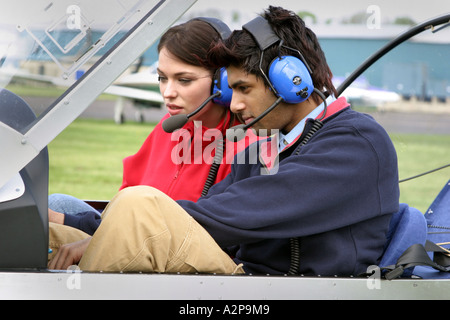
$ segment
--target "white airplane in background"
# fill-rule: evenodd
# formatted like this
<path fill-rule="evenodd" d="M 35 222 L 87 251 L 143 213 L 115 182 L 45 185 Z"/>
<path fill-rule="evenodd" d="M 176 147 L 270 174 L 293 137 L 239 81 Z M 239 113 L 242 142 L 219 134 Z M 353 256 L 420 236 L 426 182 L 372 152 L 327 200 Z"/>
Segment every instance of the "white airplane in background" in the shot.
<path fill-rule="evenodd" d="M 115 95 L 118 97 L 115 107 L 115 113 L 114 118 L 116 123 L 120 124 L 124 122 L 124 116 L 123 109 L 124 111 L 125 100 L 130 100 L 135 108 L 137 108 L 136 115 L 136 120 L 140 122 L 144 122 L 144 117 L 142 113 L 142 108 L 159 108 L 163 105 L 164 101 L 159 91 L 159 86 L 158 75 L 151 70 L 129 74 L 123 77 L 105 90 L 104 93 Z"/>
<path fill-rule="evenodd" d="M 142 122 L 145 120 L 141 109 L 148 108 L 161 108 L 164 101 L 159 91 L 159 87 L 158 76 L 152 67 L 147 70 L 133 73 L 121 77 L 105 90 L 104 93 L 114 95 L 118 97 L 115 106 L 114 119 L 116 123 L 121 124 L 125 121 L 124 113 L 124 109 L 126 101 L 131 101 L 132 105 L 137 109 L 135 117 L 137 121 Z M 34 81 L 60 87 L 69 88 L 76 80 L 69 81 L 58 77 L 34 74 L 26 71 L 15 69 L 0 70 L 0 79 L 5 78 L 21 79 Z"/>
<path fill-rule="evenodd" d="M 379 107 L 387 103 L 391 103 L 400 101 L 402 99 L 401 95 L 395 92 L 372 86 L 369 83 L 365 78 L 358 78 L 348 87 L 342 92 L 341 96 L 346 97 L 348 101 L 352 104 L 356 106 L 375 107 Z M 337 87 L 345 80 L 341 77 L 335 77 L 333 80 L 334 85 Z"/>

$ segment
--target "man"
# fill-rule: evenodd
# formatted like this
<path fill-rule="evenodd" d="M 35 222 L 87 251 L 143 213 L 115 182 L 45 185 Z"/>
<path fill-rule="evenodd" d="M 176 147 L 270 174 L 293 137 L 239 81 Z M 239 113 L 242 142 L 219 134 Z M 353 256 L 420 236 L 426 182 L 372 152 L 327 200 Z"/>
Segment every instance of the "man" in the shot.
<path fill-rule="evenodd" d="M 225 42 L 217 44 L 210 53 L 211 61 L 227 67 L 229 85 L 234 90 L 230 109 L 258 134 L 269 133 L 276 136 L 269 140 L 279 142 L 279 153 L 276 161 L 257 156 L 258 161 L 254 161 L 255 150 L 261 151 L 265 142 L 252 146 L 233 164 L 231 173 L 196 202 L 184 201 L 175 202 L 159 191 L 146 187 L 128 188 L 117 195 L 111 202 L 101 225 L 93 237 L 61 248 L 50 263 L 49 268 L 64 268 L 77 261 L 82 270 L 234 273 L 271 274 L 301 273 L 307 275 L 355 275 L 365 272 L 368 266 L 378 263 L 382 255 L 391 215 L 398 210 L 398 177 L 396 153 L 387 133 L 370 117 L 351 110 L 344 98 L 334 99 L 335 91 L 331 81 L 332 75 L 316 37 L 295 14 L 278 7 L 270 7 L 262 15 L 231 35 Z M 271 71 L 273 63 L 285 63 L 284 56 L 291 56 L 306 73 L 288 80 L 297 91 L 292 99 L 278 87 L 278 82 L 284 82 L 289 66 L 280 71 Z M 53 243 L 60 243 L 57 232 L 52 232 Z M 322 101 L 323 91 L 329 95 L 326 102 Z M 305 83 L 309 86 L 298 90 Z"/>

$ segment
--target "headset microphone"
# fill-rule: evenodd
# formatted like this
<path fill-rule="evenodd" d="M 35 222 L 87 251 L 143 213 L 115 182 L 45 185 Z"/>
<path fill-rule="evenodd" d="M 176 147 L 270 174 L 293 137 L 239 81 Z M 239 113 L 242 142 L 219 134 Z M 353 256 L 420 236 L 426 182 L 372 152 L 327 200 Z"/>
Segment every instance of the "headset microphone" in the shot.
<path fill-rule="evenodd" d="M 168 133 L 172 133 L 174 131 L 183 127 L 188 121 L 188 120 L 199 112 L 213 99 L 221 96 L 221 92 L 219 91 L 209 97 L 195 110 L 191 113 L 187 114 L 180 114 L 172 116 L 167 119 L 162 123 L 162 127 L 164 131 Z"/>
<path fill-rule="evenodd" d="M 252 121 L 249 123 L 245 125 L 243 124 L 235 126 L 227 130 L 226 134 L 227 140 L 234 142 L 238 142 L 244 138 L 248 129 L 263 118 L 282 102 L 284 100 L 282 97 L 278 97 L 276 101 L 267 109 L 261 114 Z"/>

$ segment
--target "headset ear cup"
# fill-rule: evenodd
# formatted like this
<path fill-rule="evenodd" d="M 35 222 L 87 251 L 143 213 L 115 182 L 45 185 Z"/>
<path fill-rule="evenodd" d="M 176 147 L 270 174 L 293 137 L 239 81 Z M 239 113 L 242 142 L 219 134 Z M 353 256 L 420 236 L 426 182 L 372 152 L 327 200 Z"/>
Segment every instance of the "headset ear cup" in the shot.
<path fill-rule="evenodd" d="M 271 64 L 269 70 L 269 78 L 278 95 L 283 98 L 285 102 L 295 104 L 307 100 L 314 90 L 314 87 L 310 73 L 304 63 L 299 59 L 293 56 L 283 56 L 274 59 Z"/>
<path fill-rule="evenodd" d="M 212 94 L 217 94 L 215 93 L 220 92 L 221 94 L 220 96 L 213 99 L 214 102 L 221 105 L 228 107 L 230 106 L 232 95 L 232 90 L 228 85 L 227 73 L 226 68 L 220 68 L 222 69 L 217 70 L 214 77 L 213 82 L 213 87 Z"/>

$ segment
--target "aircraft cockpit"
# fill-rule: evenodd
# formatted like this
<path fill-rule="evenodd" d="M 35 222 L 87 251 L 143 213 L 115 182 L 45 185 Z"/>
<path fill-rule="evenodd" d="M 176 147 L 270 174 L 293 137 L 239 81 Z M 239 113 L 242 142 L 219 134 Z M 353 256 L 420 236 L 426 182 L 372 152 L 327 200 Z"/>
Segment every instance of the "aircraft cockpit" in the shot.
<path fill-rule="evenodd" d="M 47 145 L 74 120 L 102 93 L 142 55 L 195 1 L 188 0 L 176 1 L 154 0 L 109 0 L 106 7 L 104 1 L 75 1 L 62 0 L 58 1 L 44 0 L 32 1 L 21 0 L 3 3 L 0 24 L 0 143 L 2 154 L 0 168 L 0 269 L 46 269 L 48 246 L 47 190 L 48 186 L 48 160 Z M 38 116 L 20 96 L 20 84 L 26 81 L 48 82 L 67 88 Z"/>

